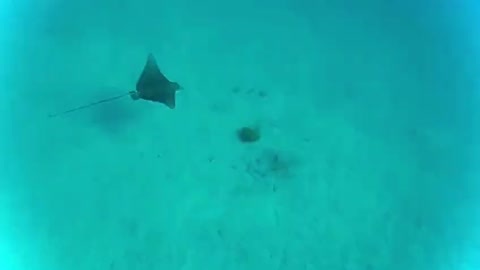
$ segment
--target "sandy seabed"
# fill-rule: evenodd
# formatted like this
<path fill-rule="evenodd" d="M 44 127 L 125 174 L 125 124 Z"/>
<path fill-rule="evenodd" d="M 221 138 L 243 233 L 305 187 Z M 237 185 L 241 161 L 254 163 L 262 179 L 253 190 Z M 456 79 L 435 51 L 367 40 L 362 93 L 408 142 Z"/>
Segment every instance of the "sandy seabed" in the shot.
<path fill-rule="evenodd" d="M 349 1 L 326 1 L 322 3 L 257 2 L 229 3 L 212 2 L 192 3 L 183 0 L 172 3 L 85 1 L 75 4 L 58 2 L 17 5 L 2 9 L 1 85 L 0 214 L 0 269 L 58 270 L 249 269 L 341 270 L 420 269 L 478 269 L 480 250 L 478 192 L 478 174 L 475 170 L 478 128 L 478 83 L 470 72 L 476 65 L 472 42 L 454 16 L 445 16 L 441 6 L 382 4 L 370 0 L 362 5 Z M 149 53 L 155 54 L 162 73 L 185 88 L 177 94 L 177 106 L 173 111 L 161 104 L 125 99 L 54 118 L 46 117 L 52 113 L 132 91 Z M 239 141 L 235 131 L 244 126 L 259 127 L 261 140 L 247 144 Z"/>

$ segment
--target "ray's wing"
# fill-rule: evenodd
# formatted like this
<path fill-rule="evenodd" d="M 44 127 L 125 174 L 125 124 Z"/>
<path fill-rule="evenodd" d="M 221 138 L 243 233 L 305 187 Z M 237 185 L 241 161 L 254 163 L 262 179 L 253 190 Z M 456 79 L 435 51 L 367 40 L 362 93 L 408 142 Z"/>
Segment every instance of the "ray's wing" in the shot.
<path fill-rule="evenodd" d="M 136 86 L 136 90 L 141 93 L 142 92 L 149 89 L 156 89 L 164 87 L 170 83 L 168 79 L 162 74 L 157 64 L 155 57 L 150 53 L 148 56 L 147 61 L 141 74 L 137 82 Z"/>

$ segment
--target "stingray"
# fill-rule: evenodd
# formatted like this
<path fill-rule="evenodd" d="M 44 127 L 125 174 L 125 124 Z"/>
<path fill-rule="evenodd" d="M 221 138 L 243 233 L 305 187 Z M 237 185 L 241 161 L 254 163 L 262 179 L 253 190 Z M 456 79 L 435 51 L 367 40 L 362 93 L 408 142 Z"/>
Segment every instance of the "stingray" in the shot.
<path fill-rule="evenodd" d="M 159 69 L 157 62 L 154 56 L 150 53 L 148 56 L 147 61 L 136 85 L 136 90 L 116 96 L 101 100 L 65 111 L 49 115 L 49 117 L 55 117 L 91 107 L 99 104 L 114 101 L 129 96 L 134 100 L 138 100 L 140 99 L 165 104 L 169 109 L 174 109 L 176 105 L 175 96 L 176 92 L 183 89 L 178 83 L 168 80 Z"/>

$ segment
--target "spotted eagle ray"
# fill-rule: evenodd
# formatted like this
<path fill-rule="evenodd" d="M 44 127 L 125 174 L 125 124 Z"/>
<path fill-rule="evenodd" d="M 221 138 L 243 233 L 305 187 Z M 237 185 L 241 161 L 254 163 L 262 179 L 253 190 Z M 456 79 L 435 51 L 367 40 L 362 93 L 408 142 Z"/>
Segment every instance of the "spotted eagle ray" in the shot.
<path fill-rule="evenodd" d="M 159 68 L 155 58 L 151 52 L 148 56 L 147 61 L 136 85 L 136 90 L 121 95 L 108 98 L 58 113 L 49 115 L 49 117 L 55 117 L 91 107 L 99 104 L 113 101 L 129 96 L 134 100 L 142 99 L 160 103 L 162 103 L 171 109 L 174 109 L 176 105 L 175 97 L 176 91 L 183 89 L 178 83 L 169 81 L 162 73 Z"/>

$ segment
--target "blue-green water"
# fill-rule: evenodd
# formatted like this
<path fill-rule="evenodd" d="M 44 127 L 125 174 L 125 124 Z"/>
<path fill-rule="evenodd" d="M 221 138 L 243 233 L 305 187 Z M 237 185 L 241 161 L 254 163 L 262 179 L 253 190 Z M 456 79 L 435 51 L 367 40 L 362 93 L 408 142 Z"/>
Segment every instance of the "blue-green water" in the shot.
<path fill-rule="evenodd" d="M 0 270 L 64 270 L 243 269 L 346 270 L 480 269 L 480 176 L 478 169 L 480 32 L 480 6 L 472 1 L 337 1 L 169 1 L 1 1 L 0 12 Z M 133 90 L 149 53 L 155 54 L 162 73 L 185 88 L 177 94 L 177 106 L 173 111 L 162 104 L 124 99 L 50 119 L 48 115 Z M 235 132 L 244 125 L 260 129 L 261 139 L 254 143 L 240 143 Z"/>

